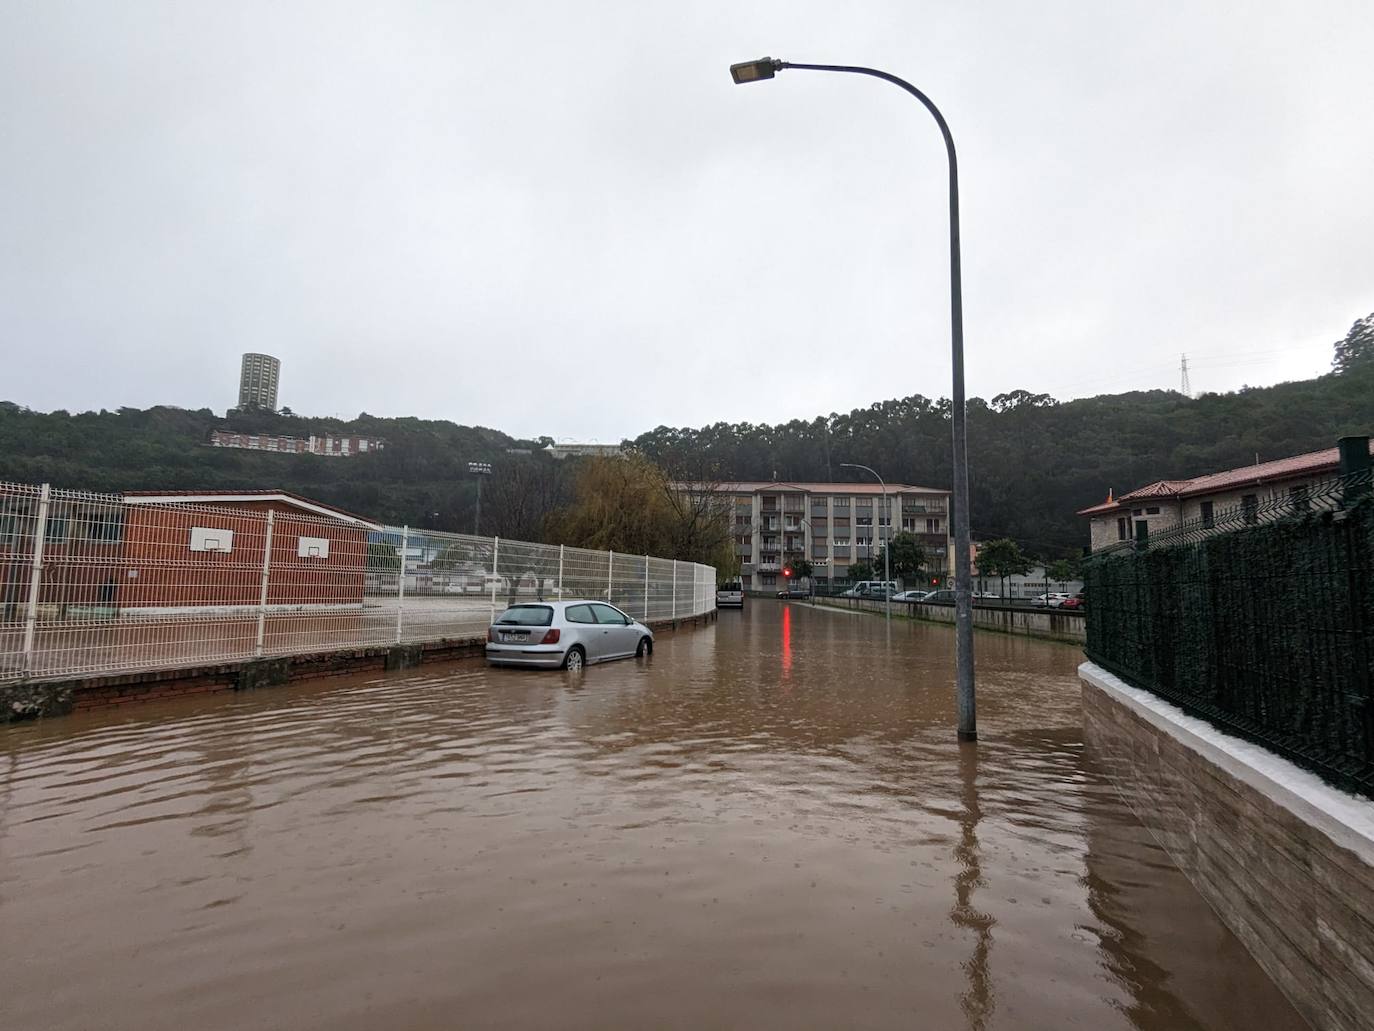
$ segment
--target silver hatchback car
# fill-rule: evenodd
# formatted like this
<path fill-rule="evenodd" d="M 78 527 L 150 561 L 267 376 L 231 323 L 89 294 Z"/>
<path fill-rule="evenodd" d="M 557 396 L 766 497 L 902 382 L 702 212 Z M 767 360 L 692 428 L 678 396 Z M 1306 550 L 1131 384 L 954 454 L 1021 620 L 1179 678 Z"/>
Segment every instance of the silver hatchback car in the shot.
<path fill-rule="evenodd" d="M 622 611 L 604 602 L 584 600 L 519 603 L 506 609 L 488 629 L 485 655 L 490 664 L 543 668 L 581 669 L 584 665 L 632 656 L 639 657 L 652 653 L 654 638 L 651 630 Z"/>

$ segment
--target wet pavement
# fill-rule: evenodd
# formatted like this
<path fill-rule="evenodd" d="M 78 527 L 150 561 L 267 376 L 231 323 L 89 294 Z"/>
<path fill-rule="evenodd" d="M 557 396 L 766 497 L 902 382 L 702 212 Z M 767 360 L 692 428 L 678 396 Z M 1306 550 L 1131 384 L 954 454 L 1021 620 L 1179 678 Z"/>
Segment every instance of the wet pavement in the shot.
<path fill-rule="evenodd" d="M 994 634 L 978 635 L 980 743 L 955 743 L 951 628 L 765 601 L 703 629 L 662 636 L 654 657 L 593 667 L 580 676 L 452 664 L 237 695 L 155 703 L 0 729 L 0 1028 L 1150 1028 L 1297 1028 L 1305 1025 L 1084 757 L 1074 647 Z"/>

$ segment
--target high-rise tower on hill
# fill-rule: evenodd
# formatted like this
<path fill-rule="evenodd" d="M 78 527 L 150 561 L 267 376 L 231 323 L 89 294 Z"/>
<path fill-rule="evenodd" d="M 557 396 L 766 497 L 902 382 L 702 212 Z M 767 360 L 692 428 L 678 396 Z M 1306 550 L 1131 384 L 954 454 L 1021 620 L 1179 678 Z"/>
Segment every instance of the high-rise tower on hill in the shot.
<path fill-rule="evenodd" d="M 277 404 L 280 361 L 273 356 L 259 353 L 245 353 L 242 357 L 238 402 L 238 408 L 263 408 L 276 410 Z"/>

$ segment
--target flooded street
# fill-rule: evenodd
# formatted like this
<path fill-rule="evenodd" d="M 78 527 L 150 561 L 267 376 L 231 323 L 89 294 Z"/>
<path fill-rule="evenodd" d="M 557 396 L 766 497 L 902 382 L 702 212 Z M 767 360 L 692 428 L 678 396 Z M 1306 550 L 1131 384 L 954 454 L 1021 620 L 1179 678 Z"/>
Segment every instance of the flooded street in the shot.
<path fill-rule="evenodd" d="M 761 601 L 704 629 L 662 635 L 655 655 L 565 674 L 444 665 L 201 700 L 186 699 L 0 728 L 0 1028 L 359 1028 L 556 1027 L 595 1028 L 1294 1028 L 1306 1026 L 1095 771 L 1083 752 L 1075 647 L 991 634 L 977 636 L 980 743 L 960 747 L 954 735 L 952 628 Z"/>

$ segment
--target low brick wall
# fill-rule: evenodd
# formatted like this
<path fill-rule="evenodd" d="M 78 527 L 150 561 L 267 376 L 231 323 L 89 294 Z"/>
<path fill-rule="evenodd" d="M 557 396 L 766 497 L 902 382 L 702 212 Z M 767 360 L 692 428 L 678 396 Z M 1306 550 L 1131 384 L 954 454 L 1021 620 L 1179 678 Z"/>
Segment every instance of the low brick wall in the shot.
<path fill-rule="evenodd" d="M 1050 609 L 975 605 L 973 609 L 973 621 L 976 628 L 1081 644 L 1086 641 L 1085 619 L 1082 615 Z M 928 621 L 954 623 L 956 608 L 952 605 L 932 605 L 904 602 L 892 602 L 892 613 Z M 877 612 L 884 612 L 884 601 L 835 597 L 817 597 L 813 602 L 827 606 Z"/>
<path fill-rule="evenodd" d="M 245 662 L 58 681 L 0 684 L 0 723 L 124 705 L 177 696 L 204 695 L 254 689 L 378 669 L 404 669 L 431 662 L 484 659 L 485 638 L 471 637 L 408 644 L 266 658 Z M 712 611 L 701 616 L 650 622 L 650 626 L 657 634 L 716 621 L 717 613 Z"/>
<path fill-rule="evenodd" d="M 1374 1021 L 1374 803 L 1334 788 L 1262 748 L 1233 737 L 1087 662 L 1081 668 L 1085 738 L 1090 754 L 1103 765 L 1127 802 L 1198 890 L 1314 1028 L 1368 1029 Z"/>

